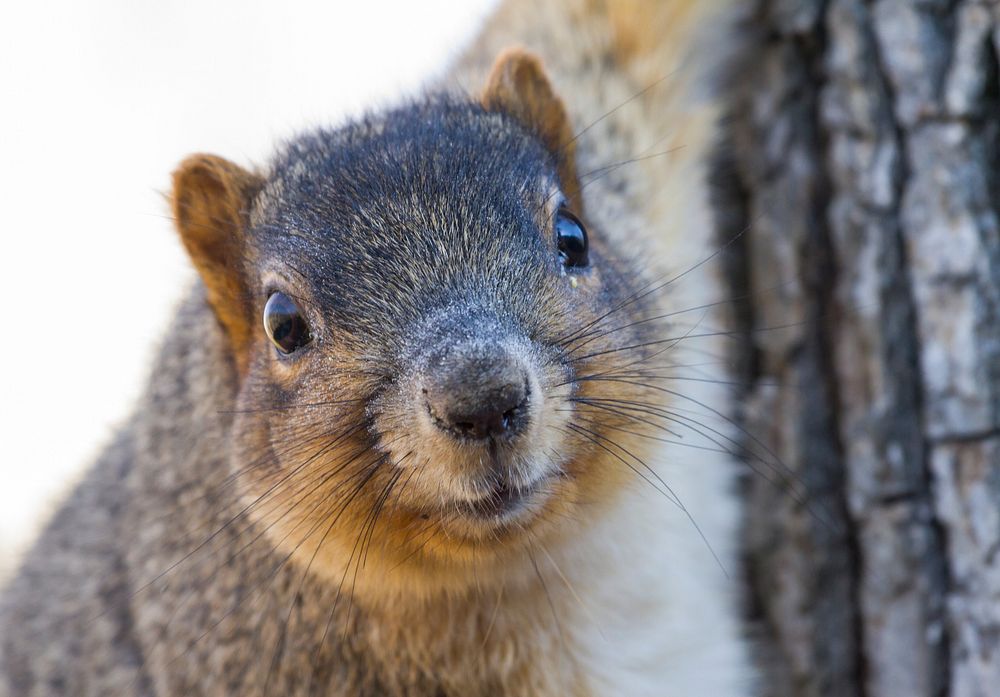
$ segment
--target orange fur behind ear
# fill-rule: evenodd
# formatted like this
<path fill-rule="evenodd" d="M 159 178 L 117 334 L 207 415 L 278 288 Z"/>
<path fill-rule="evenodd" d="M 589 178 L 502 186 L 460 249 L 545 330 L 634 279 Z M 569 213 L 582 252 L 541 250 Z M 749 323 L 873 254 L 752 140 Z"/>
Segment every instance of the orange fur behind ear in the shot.
<path fill-rule="evenodd" d="M 172 206 L 180 237 L 206 288 L 208 300 L 231 342 L 235 363 L 242 374 L 252 333 L 248 310 L 249 298 L 244 267 L 244 242 L 249 204 L 252 198 L 261 188 L 262 180 L 257 176 L 224 159 L 215 156 L 199 154 L 185 159 L 173 174 Z"/>
<path fill-rule="evenodd" d="M 511 48 L 504 51 L 498 56 L 489 76 L 481 98 L 482 105 L 489 111 L 502 112 L 513 116 L 527 128 L 538 135 L 549 150 L 556 157 L 560 182 L 575 211 L 581 212 L 580 190 L 575 165 L 575 141 L 569 118 L 562 101 L 555 93 L 546 75 L 540 59 L 535 55 L 521 48 Z"/>

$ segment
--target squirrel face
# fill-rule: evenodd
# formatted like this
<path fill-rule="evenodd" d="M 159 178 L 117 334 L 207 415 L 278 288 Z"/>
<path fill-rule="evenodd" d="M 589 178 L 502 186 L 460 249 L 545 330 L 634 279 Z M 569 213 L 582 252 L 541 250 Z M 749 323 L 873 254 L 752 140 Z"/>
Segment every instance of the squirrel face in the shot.
<path fill-rule="evenodd" d="M 579 420 L 576 404 L 589 398 L 616 399 L 614 376 L 638 356 L 620 348 L 642 342 L 641 326 L 631 327 L 644 308 L 639 280 L 598 229 L 588 229 L 573 158 L 573 136 L 565 113 L 535 58 L 518 50 L 501 55 L 480 101 L 434 98 L 345 126 L 300 137 L 287 146 L 262 178 L 213 157 L 195 156 L 176 173 L 174 205 L 183 241 L 203 276 L 209 302 L 225 330 L 239 385 L 233 425 L 232 462 L 250 513 L 278 546 L 335 582 L 427 589 L 482 583 L 483 571 L 523 567 L 525 546 L 571 534 L 636 476 L 624 457 L 604 441 L 609 429 L 623 428 L 612 408 L 601 422 Z"/>

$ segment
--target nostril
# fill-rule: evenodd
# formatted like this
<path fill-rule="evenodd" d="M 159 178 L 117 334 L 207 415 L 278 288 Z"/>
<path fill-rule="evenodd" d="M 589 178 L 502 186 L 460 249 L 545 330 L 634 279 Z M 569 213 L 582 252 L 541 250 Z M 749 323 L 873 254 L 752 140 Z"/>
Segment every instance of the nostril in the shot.
<path fill-rule="evenodd" d="M 470 399 L 469 394 L 462 398 L 452 391 L 442 399 L 434 399 L 434 392 L 428 393 L 427 404 L 428 411 L 437 426 L 457 437 L 465 440 L 511 437 L 523 430 L 529 419 L 529 391 L 526 382 L 519 386 L 506 385 L 500 390 L 492 390 L 487 392 L 475 391 Z"/>
<path fill-rule="evenodd" d="M 454 424 L 455 428 L 466 434 L 471 434 L 475 431 L 476 427 L 475 423 L 467 421 L 461 421 Z"/>

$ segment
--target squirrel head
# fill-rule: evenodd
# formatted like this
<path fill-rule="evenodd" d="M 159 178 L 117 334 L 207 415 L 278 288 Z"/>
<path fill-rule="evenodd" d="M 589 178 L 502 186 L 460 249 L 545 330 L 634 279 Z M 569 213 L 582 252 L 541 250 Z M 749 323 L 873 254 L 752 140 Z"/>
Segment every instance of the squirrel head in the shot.
<path fill-rule="evenodd" d="M 265 174 L 253 174 L 219 158 L 199 155 L 186 160 L 174 175 L 174 210 L 183 242 L 203 279 L 209 303 L 220 322 L 239 380 L 231 443 L 233 467 L 253 514 L 277 546 L 339 584 L 353 574 L 358 588 L 386 585 L 412 592 L 477 585 L 531 567 L 525 549 L 535 542 L 571 536 L 637 476 L 626 455 L 607 443 L 610 430 L 628 427 L 612 405 L 623 390 L 612 378 L 637 358 L 620 348 L 642 342 L 642 276 L 586 213 L 574 161 L 573 129 L 537 58 L 516 48 L 500 56 L 479 99 L 434 97 L 332 129 L 305 134 L 286 145 Z M 606 414 L 581 416 L 580 404 L 605 404 Z"/>

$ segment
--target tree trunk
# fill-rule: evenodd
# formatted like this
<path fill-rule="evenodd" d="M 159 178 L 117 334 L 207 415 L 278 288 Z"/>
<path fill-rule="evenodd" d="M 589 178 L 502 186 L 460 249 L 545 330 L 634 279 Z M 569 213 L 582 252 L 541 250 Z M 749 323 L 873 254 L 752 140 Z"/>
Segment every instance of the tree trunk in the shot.
<path fill-rule="evenodd" d="M 765 661 L 770 668 L 771 695 L 842 697 L 983 697 L 1000 694 L 1000 81 L 1000 4 L 986 0 L 759 0 L 747 25 L 759 37 L 743 51 L 732 90 L 730 136 L 715 171 L 719 218 L 735 300 L 739 361 L 746 383 L 743 415 L 747 461 L 760 476 L 748 476 L 747 566 Z"/>

